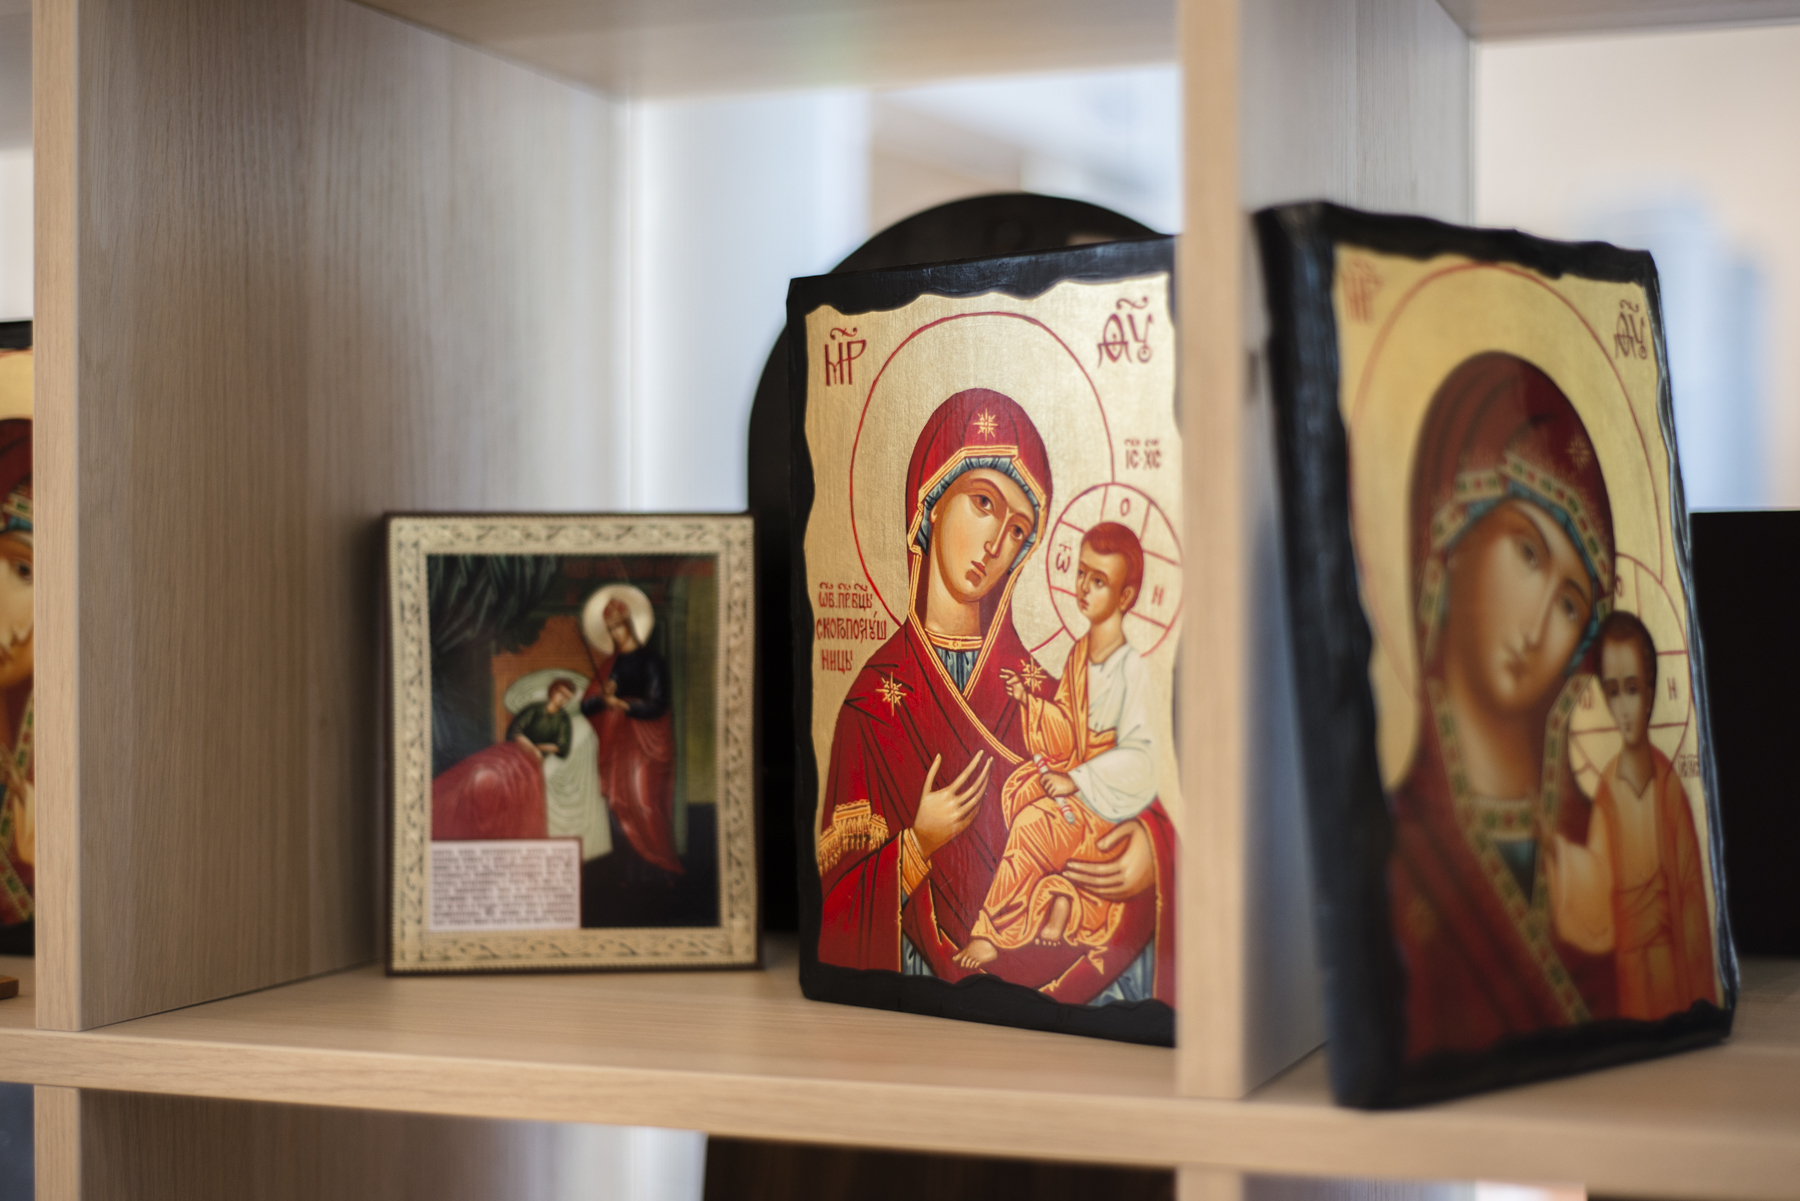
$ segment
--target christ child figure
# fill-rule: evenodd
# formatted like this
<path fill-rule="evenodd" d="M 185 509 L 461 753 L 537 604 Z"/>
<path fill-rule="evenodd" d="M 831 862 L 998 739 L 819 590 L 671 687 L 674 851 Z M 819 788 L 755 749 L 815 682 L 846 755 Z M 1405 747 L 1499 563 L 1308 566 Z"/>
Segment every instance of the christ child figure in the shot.
<path fill-rule="evenodd" d="M 1061 873 L 1071 860 L 1102 860 L 1113 849 L 1107 838 L 1118 824 L 1132 819 L 1155 801 L 1158 765 L 1150 723 L 1153 689 L 1148 666 L 1124 638 L 1123 619 L 1141 593 L 1145 561 L 1139 540 L 1127 527 L 1111 522 L 1095 525 L 1082 539 L 1075 596 L 1090 629 L 1072 648 L 1053 699 L 1042 699 L 1027 680 L 1036 664 L 1021 664 L 1025 674 L 1004 668 L 1000 677 L 1024 713 L 1024 738 L 1032 756 L 1005 781 L 1000 798 L 1009 834 L 969 942 L 955 959 L 963 968 L 980 968 L 1007 951 L 1035 942 L 1105 948 L 1112 941 L 1124 907 L 1080 889 Z"/>
<path fill-rule="evenodd" d="M 1620 1017 L 1650 1021 L 1687 1010 L 1697 999 L 1717 1003 L 1711 930 L 1698 840 L 1687 795 L 1669 759 L 1651 743 L 1648 735 L 1658 673 L 1658 659 L 1651 635 L 1636 615 L 1615 611 L 1599 629 L 1601 685 L 1623 741 L 1620 752 L 1601 773 L 1585 845 L 1574 844 L 1559 833 L 1552 843 L 1550 880 L 1553 911 L 1561 937 L 1588 952 L 1614 954 Z"/>

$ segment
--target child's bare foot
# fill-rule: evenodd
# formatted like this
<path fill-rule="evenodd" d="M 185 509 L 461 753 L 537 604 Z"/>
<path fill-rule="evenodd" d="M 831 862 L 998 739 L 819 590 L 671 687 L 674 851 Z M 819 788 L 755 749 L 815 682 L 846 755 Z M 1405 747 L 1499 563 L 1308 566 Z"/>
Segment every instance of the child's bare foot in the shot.
<path fill-rule="evenodd" d="M 1060 944 L 1065 940 L 1066 930 L 1071 910 L 1070 902 L 1067 896 L 1059 895 L 1053 898 L 1044 923 L 1038 935 L 1038 942 L 1048 944 Z"/>
<path fill-rule="evenodd" d="M 959 966 L 969 969 L 979 968 L 995 960 L 998 956 L 998 950 L 991 942 L 983 938 L 974 938 L 955 958 L 955 963 Z"/>

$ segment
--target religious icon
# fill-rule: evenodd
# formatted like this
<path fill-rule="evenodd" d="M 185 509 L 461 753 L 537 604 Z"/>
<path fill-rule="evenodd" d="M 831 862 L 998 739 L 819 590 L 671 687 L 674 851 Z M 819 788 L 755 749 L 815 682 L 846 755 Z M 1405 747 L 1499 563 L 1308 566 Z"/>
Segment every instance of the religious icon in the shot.
<path fill-rule="evenodd" d="M 604 967 L 749 965 L 757 960 L 754 806 L 750 755 L 751 637 L 750 520 L 742 517 L 531 517 L 395 516 L 388 525 L 393 726 L 394 856 L 390 966 L 396 972 Z"/>
<path fill-rule="evenodd" d="M 796 557 L 806 582 L 795 612 L 797 696 L 803 984 L 808 996 L 1148 1042 L 1172 1041 L 1175 998 L 1175 874 L 1179 788 L 1172 720 L 1181 577 L 1180 435 L 1175 422 L 1170 240 L 1158 238 L 954 265 L 795 280 L 789 295 L 794 400 Z"/>
<path fill-rule="evenodd" d="M 0 323 L 0 953 L 27 954 L 34 950 L 35 822 L 34 715 L 33 696 L 34 662 L 32 456 L 32 360 L 29 322 Z"/>
<path fill-rule="evenodd" d="M 1647 254 L 1307 205 L 1266 211 L 1258 219 L 1274 323 L 1270 352 L 1281 445 L 1295 662 L 1327 968 L 1334 1091 L 1352 1105 L 1399 1105 L 1695 1045 L 1728 1033 L 1737 984 L 1724 912 L 1714 775 L 1654 268 Z"/>

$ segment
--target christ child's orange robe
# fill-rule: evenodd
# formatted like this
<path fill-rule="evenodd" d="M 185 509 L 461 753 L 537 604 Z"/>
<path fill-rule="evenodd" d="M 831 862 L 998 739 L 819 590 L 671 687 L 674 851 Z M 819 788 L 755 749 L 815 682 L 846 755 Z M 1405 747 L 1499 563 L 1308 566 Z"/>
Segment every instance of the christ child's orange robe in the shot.
<path fill-rule="evenodd" d="M 1649 1020 L 1680 1012 L 1699 999 L 1717 1004 L 1710 921 L 1697 836 L 1686 794 L 1668 758 L 1653 746 L 1653 776 L 1645 795 L 1632 796 L 1630 787 L 1619 778 L 1617 759 L 1605 771 L 1593 802 L 1608 826 L 1613 874 L 1612 904 L 1620 1016 Z M 1632 823 L 1621 810 L 1627 804 L 1647 811 L 1641 819 Z M 1651 827 L 1650 838 L 1631 838 L 1632 825 Z"/>
<path fill-rule="evenodd" d="M 1070 859 L 1097 860 L 1105 857 L 1096 844 L 1114 827 L 1073 798 L 1051 798 L 1044 791 L 1035 761 L 1021 763 L 1003 784 L 1001 798 L 1008 831 L 1005 847 L 971 934 L 1001 949 L 1015 949 L 1036 938 L 1056 896 L 1068 898 L 1071 913 L 1064 930 L 1064 942 L 1095 948 L 1110 946 L 1118 927 L 1122 905 L 1087 894 L 1060 874 Z M 1088 726 L 1088 635 L 1084 635 L 1070 651 L 1064 673 L 1051 701 L 1030 694 L 1025 701 L 1023 732 L 1028 751 L 1045 759 L 1050 770 L 1065 773 L 1114 747 L 1116 731 L 1091 731 Z"/>

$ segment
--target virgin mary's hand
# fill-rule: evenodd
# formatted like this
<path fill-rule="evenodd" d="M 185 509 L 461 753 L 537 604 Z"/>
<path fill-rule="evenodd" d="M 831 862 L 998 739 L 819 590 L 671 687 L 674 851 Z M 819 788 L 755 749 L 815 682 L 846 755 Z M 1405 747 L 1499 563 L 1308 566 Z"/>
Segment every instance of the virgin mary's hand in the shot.
<path fill-rule="evenodd" d="M 1107 901 L 1124 901 L 1153 886 L 1155 881 L 1155 857 L 1150 835 L 1140 821 L 1134 820 L 1117 826 L 1095 844 L 1101 853 L 1119 852 L 1106 860 L 1069 860 L 1062 874 L 1079 888 Z"/>
<path fill-rule="evenodd" d="M 923 785 L 920 801 L 912 828 L 921 854 L 928 858 L 938 849 L 962 833 L 973 821 L 985 792 L 992 763 L 991 758 L 985 752 L 977 754 L 951 783 L 940 789 L 933 788 L 942 759 L 941 755 L 934 757 Z"/>

